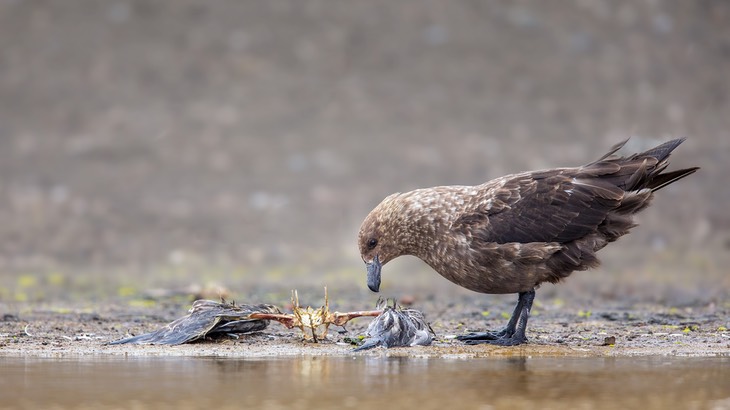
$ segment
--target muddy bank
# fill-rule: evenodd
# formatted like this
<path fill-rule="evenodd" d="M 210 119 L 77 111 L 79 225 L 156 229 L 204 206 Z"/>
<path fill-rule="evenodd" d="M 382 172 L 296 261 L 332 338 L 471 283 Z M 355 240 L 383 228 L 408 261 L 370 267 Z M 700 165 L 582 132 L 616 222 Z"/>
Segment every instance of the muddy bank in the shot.
<path fill-rule="evenodd" d="M 262 332 L 245 336 L 204 341 L 178 346 L 105 346 L 106 342 L 151 331 L 186 313 L 190 302 L 163 300 L 144 306 L 117 306 L 91 307 L 78 304 L 60 307 L 48 305 L 0 305 L 3 315 L 0 322 L 0 356 L 60 357 L 86 355 L 169 356 L 227 356 L 258 357 L 312 355 L 341 356 L 354 354 L 423 357 L 467 358 L 497 356 L 627 356 L 660 355 L 687 356 L 730 356 L 730 307 L 714 303 L 676 308 L 656 304 L 623 306 L 608 302 L 593 310 L 582 308 L 577 304 L 556 299 L 544 299 L 534 310 L 528 330 L 529 344 L 517 347 L 467 346 L 453 339 L 455 335 L 486 329 L 497 329 L 505 323 L 511 304 L 508 299 L 498 300 L 485 310 L 485 298 L 476 295 L 448 303 L 436 300 L 419 301 L 412 306 L 423 311 L 437 335 L 432 347 L 377 349 L 359 353 L 351 353 L 353 346 L 346 341 L 351 337 L 362 335 L 371 318 L 354 319 L 345 329 L 330 327 L 328 340 L 317 344 L 304 341 L 298 329 L 289 330 L 274 322 Z M 331 305 L 332 310 L 346 311 L 365 304 L 353 297 L 343 306 Z"/>

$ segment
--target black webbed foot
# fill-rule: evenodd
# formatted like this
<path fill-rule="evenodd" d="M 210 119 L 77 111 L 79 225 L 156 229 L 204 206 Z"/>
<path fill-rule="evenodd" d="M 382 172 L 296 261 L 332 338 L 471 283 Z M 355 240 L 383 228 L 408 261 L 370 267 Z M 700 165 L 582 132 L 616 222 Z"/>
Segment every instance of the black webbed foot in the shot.
<path fill-rule="evenodd" d="M 466 335 L 457 336 L 457 340 L 464 341 L 467 345 L 488 344 L 503 346 L 513 346 L 522 344 L 528 342 L 525 334 L 531 307 L 533 303 L 535 294 L 534 290 L 526 292 L 519 293 L 518 301 L 512 316 L 504 329 L 496 332 L 492 332 L 470 333 Z"/>
<path fill-rule="evenodd" d="M 468 345 L 470 341 L 491 341 L 501 339 L 508 337 L 508 329 L 503 329 L 499 331 L 475 332 L 469 333 L 465 335 L 460 335 L 455 338 L 458 340 L 467 342 Z"/>
<path fill-rule="evenodd" d="M 513 337 L 505 337 L 494 339 L 472 339 L 464 340 L 465 344 L 469 345 L 488 344 L 500 346 L 514 346 L 526 343 L 527 339 L 524 335 L 520 336 L 516 335 L 511 336 Z"/>

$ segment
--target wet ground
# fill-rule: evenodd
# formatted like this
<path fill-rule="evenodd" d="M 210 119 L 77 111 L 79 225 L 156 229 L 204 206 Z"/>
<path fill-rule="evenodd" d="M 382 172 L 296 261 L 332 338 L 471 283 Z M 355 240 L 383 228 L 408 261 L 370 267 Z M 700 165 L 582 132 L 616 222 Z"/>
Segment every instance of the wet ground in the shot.
<path fill-rule="evenodd" d="M 446 292 L 436 295 L 415 296 L 401 295 L 401 300 L 424 312 L 437 336 L 432 347 L 379 349 L 362 355 L 376 355 L 425 357 L 541 356 L 628 356 L 643 355 L 696 356 L 730 356 L 730 305 L 726 302 L 701 302 L 679 307 L 658 303 L 617 301 L 597 298 L 581 300 L 580 296 L 564 300 L 547 290 L 536 299 L 528 329 L 529 345 L 512 348 L 485 346 L 465 346 L 453 337 L 471 331 L 501 328 L 509 317 L 514 303 L 511 296 L 487 296 L 462 292 Z M 345 329 L 330 327 L 328 340 L 318 344 L 304 341 L 298 329 L 290 330 L 274 322 L 263 332 L 245 336 L 204 341 L 181 346 L 104 346 L 107 342 L 152 331 L 187 313 L 191 301 L 182 296 L 151 299 L 117 299 L 116 303 L 70 302 L 0 305 L 0 311 L 6 312 L 0 321 L 0 356 L 72 357 L 91 354 L 137 356 L 221 356 L 252 357 L 306 355 L 342 356 L 351 354 L 347 339 L 363 335 L 371 318 L 361 318 L 351 321 Z M 374 308 L 376 295 L 360 293 L 358 289 L 343 288 L 330 291 L 330 310 L 342 312 Z M 275 303 L 287 312 L 292 306 L 275 293 L 262 292 L 238 301 L 242 303 Z M 321 289 L 299 289 L 302 305 L 318 306 L 324 303 Z"/>
<path fill-rule="evenodd" d="M 681 358 L 653 357 L 631 358 L 545 358 L 521 357 L 468 360 L 453 357 L 437 359 L 348 355 L 344 357 L 321 357 L 305 356 L 280 359 L 222 358 L 108 358 L 90 357 L 69 359 L 6 358 L 1 362 L 3 399 L 0 408 L 135 408 L 139 409 L 238 408 L 285 409 L 373 408 L 377 407 L 433 409 L 452 408 L 504 409 L 517 408 L 633 408 L 654 409 L 677 408 L 730 409 L 730 358 Z"/>
<path fill-rule="evenodd" d="M 431 285 L 410 295 L 402 293 L 397 298 L 424 312 L 437 336 L 432 346 L 383 349 L 354 353 L 346 338 L 362 335 L 371 319 L 354 319 L 345 331 L 331 327 L 328 340 L 316 344 L 304 341 L 298 329 L 289 330 L 273 322 L 264 332 L 235 338 L 224 338 L 177 346 L 122 345 L 108 346 L 106 342 L 151 331 L 185 314 L 191 303 L 191 295 L 158 291 L 129 297 L 85 298 L 70 295 L 53 301 L 0 303 L 0 392 L 0 408 L 175 408 L 214 408 L 311 409 L 380 407 L 434 409 L 450 406 L 485 409 L 498 408 L 730 408 L 730 306 L 726 298 L 675 305 L 626 293 L 618 300 L 582 286 L 591 277 L 579 277 L 559 287 L 546 286 L 539 291 L 528 330 L 529 344 L 515 347 L 465 346 L 452 337 L 473 330 L 502 327 L 514 303 L 513 296 L 487 296 Z M 341 312 L 373 308 L 377 296 L 355 287 L 329 287 L 330 308 Z M 272 302 L 289 311 L 286 294 L 278 291 L 283 285 L 236 297 L 240 303 Z M 321 288 L 299 287 L 301 304 L 317 306 L 324 302 Z M 399 282 L 388 284 L 388 293 L 408 287 Z"/>

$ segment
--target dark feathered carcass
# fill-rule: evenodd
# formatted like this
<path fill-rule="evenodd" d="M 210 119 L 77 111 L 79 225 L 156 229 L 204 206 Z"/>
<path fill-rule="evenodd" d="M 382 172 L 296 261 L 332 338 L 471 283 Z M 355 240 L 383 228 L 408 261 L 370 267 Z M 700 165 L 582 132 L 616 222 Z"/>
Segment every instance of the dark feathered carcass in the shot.
<path fill-rule="evenodd" d="M 263 330 L 269 325 L 267 320 L 249 318 L 254 313 L 281 314 L 280 310 L 275 306 L 268 304 L 251 305 L 220 302 L 205 300 L 198 300 L 193 303 L 188 315 L 178 319 L 153 332 L 111 342 L 109 344 L 113 345 L 122 344 L 158 344 L 175 345 L 192 342 L 206 337 L 230 334 L 246 334 Z"/>
<path fill-rule="evenodd" d="M 287 314 L 281 312 L 276 306 L 269 304 L 252 305 L 198 300 L 193 303 L 188 315 L 178 319 L 153 332 L 111 342 L 108 344 L 159 344 L 176 345 L 195 341 L 207 337 L 244 334 L 262 331 L 268 326 L 269 321 L 276 321 L 289 328 L 297 327 L 303 332 L 304 338 L 315 342 L 325 339 L 330 325 L 343 326 L 351 319 L 364 316 L 377 316 L 383 312 L 379 310 L 348 312 L 330 312 L 326 287 L 325 289 L 325 305 L 315 309 L 311 307 L 301 308 L 296 290 L 292 292 L 293 313 Z"/>
<path fill-rule="evenodd" d="M 426 346 L 431 344 L 434 332 L 426 321 L 422 312 L 414 309 L 402 309 L 394 300 L 392 306 L 388 306 L 387 302 L 381 301 L 378 305 L 378 309 L 383 309 L 382 313 L 373 320 L 369 325 L 366 331 L 367 335 L 362 344 L 353 351 L 360 351 L 380 346 L 386 347 L 415 346 L 419 345 Z"/>

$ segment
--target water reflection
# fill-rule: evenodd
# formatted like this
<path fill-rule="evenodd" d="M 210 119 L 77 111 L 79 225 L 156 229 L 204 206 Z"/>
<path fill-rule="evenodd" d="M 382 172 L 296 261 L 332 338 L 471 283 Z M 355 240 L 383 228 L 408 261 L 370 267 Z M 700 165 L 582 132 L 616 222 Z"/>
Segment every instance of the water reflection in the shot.
<path fill-rule="evenodd" d="M 653 408 L 730 407 L 730 358 L 533 358 L 487 359 L 426 359 L 357 356 L 342 358 L 310 357 L 275 359 L 186 358 L 132 358 L 128 359 L 86 358 L 58 360 L 48 359 L 0 358 L 1 408 L 77 408 L 81 407 L 98 408 L 131 407 L 140 408 L 260 408 L 315 409 L 382 406 L 425 409 L 449 407 L 468 408 L 559 408 L 574 407 L 603 408 L 632 407 Z"/>

